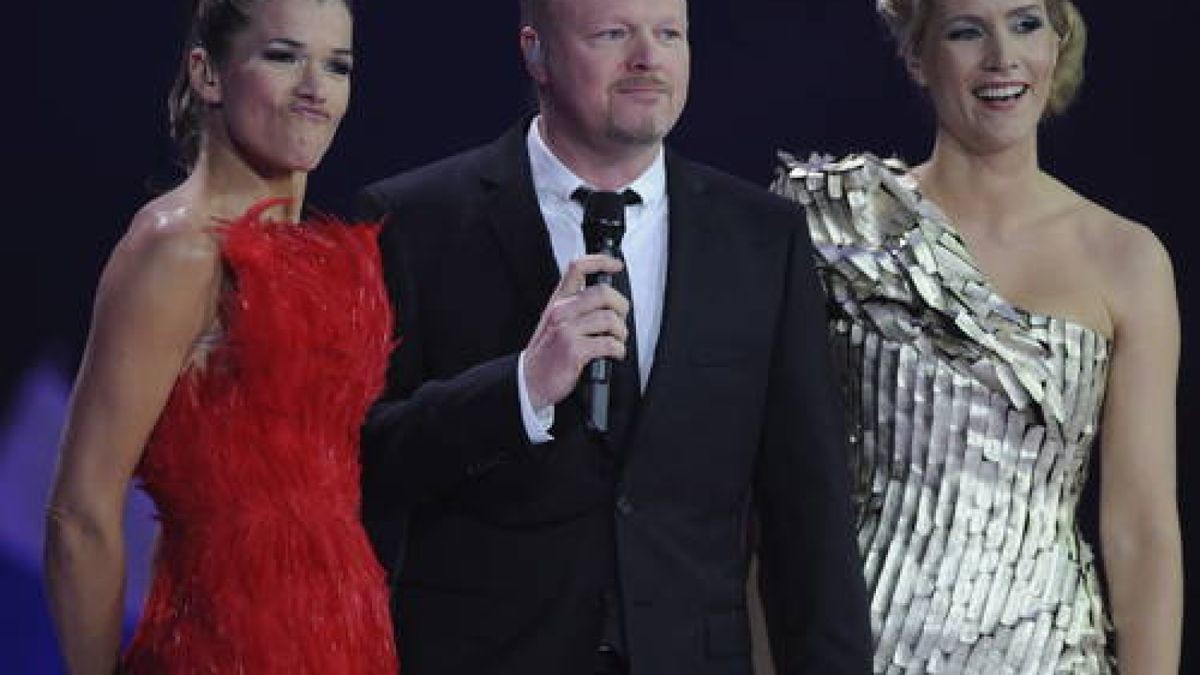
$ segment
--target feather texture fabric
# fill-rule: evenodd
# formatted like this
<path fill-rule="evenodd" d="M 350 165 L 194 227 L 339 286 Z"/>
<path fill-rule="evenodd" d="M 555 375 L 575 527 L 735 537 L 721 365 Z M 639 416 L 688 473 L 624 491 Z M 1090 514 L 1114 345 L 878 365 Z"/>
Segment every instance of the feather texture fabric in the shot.
<path fill-rule="evenodd" d="M 397 672 L 384 578 L 359 522 L 358 433 L 364 411 L 380 390 L 391 338 L 391 313 L 381 279 L 375 225 L 348 225 L 325 217 L 299 224 L 267 221 L 263 213 L 280 202 L 264 202 L 218 229 L 229 281 L 221 302 L 222 335 L 204 361 L 181 374 L 136 473 L 156 504 L 162 530 L 151 591 L 125 663 L 130 673 L 255 673 L 389 674 Z"/>

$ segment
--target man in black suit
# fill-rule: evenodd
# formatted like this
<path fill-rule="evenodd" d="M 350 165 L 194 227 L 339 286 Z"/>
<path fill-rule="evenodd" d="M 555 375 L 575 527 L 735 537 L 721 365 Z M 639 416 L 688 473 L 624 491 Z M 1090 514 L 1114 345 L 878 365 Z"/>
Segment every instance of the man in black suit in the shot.
<path fill-rule="evenodd" d="M 522 0 L 521 50 L 539 94 L 539 112 L 493 143 L 367 187 L 361 200 L 372 215 L 389 215 L 380 241 L 400 332 L 385 393 L 364 428 L 364 518 L 378 553 L 390 569 L 402 667 L 407 674 L 588 675 L 603 673 L 728 675 L 751 672 L 745 586 L 754 530 L 760 533 L 765 603 L 779 673 L 868 673 L 870 642 L 864 589 L 852 532 L 840 418 L 827 370 L 824 312 L 801 215 L 794 207 L 749 184 L 673 155 L 662 144 L 686 102 L 690 61 L 685 0 Z M 626 194 L 623 260 L 584 252 L 583 219 L 592 190 Z M 591 429 L 578 383 L 586 363 L 612 358 L 611 429 Z M 615 287 L 584 284 L 595 273 L 612 273 Z"/>

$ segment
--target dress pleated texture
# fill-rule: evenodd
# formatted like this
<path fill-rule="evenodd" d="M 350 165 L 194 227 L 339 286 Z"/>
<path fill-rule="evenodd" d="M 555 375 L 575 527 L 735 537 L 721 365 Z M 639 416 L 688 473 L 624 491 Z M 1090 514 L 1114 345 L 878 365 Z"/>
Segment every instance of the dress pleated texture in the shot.
<path fill-rule="evenodd" d="M 918 192 L 916 182 L 901 164 L 866 156 L 800 162 L 788 156 L 773 190 L 804 205 L 828 302 L 830 337 L 846 403 L 858 535 L 875 639 L 874 673 L 1092 674 L 1112 672 L 1114 665 L 1106 650 L 1107 621 L 1090 546 L 1081 538 L 1075 516 L 1097 430 L 1111 348 L 1104 335 L 1070 320 L 1029 313 L 1008 303 L 993 289 L 944 215 Z"/>

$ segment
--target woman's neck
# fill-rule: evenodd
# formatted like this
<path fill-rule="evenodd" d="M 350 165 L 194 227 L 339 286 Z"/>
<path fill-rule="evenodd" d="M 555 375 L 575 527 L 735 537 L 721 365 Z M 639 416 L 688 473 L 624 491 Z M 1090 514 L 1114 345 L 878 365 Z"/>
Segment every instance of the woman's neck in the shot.
<path fill-rule="evenodd" d="M 186 182 L 191 183 L 197 197 L 212 217 L 227 220 L 239 217 L 254 204 L 265 199 L 282 198 L 290 200 L 286 207 L 286 218 L 293 222 L 299 219 L 303 206 L 307 174 L 298 170 L 270 175 L 258 170 L 228 143 L 207 143 L 202 148 L 196 163 Z"/>
<path fill-rule="evenodd" d="M 914 169 L 923 193 L 941 208 L 957 224 L 1003 229 L 1029 220 L 1029 214 L 1045 203 L 1042 198 L 1048 195 L 1052 181 L 1039 169 L 1036 139 L 990 153 L 981 153 L 968 149 L 947 133 L 939 132 L 932 154 L 926 162 Z"/>

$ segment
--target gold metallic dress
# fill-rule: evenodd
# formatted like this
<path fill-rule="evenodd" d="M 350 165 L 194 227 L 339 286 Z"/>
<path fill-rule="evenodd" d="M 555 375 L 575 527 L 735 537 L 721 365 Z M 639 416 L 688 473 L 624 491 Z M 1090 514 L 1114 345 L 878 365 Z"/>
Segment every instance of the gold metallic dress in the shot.
<path fill-rule="evenodd" d="M 1075 517 L 1103 400 L 1110 346 L 1105 336 L 1073 321 L 1028 313 L 1002 299 L 969 255 L 959 235 L 934 205 L 920 196 L 914 179 L 898 164 L 862 155 L 837 162 L 800 163 L 788 157 L 773 190 L 804 205 L 829 303 L 831 340 L 847 406 L 857 524 L 875 639 L 874 673 L 1110 673 L 1115 668 L 1106 653 L 1106 619 L 1091 548 L 1080 536 Z"/>

